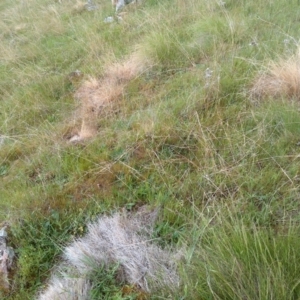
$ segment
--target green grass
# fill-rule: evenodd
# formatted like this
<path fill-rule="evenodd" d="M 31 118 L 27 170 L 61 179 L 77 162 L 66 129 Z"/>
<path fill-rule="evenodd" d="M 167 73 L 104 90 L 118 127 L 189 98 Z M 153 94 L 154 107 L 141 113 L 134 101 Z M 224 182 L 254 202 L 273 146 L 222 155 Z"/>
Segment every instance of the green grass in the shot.
<path fill-rule="evenodd" d="M 242 221 L 225 217 L 220 212 L 208 220 L 203 213 L 196 215 L 200 221 L 194 230 L 192 243 L 194 247 L 188 262 L 189 267 L 183 268 L 190 271 L 185 274 L 187 283 L 195 286 L 193 290 L 188 289 L 186 299 L 294 299 L 299 299 L 299 270 L 298 265 L 294 263 L 298 258 L 299 252 L 298 225 L 290 223 L 286 225 L 290 228 L 284 232 L 267 227 L 258 227 L 253 224 L 249 226 Z"/>
<path fill-rule="evenodd" d="M 12 289 L 5 299 L 31 299 L 45 285 L 53 267 L 59 261 L 63 248 L 72 238 L 83 234 L 87 223 L 98 215 L 125 208 L 131 212 L 145 204 L 162 207 L 153 235 L 161 245 L 183 248 L 186 263 L 181 266 L 182 285 L 176 297 L 186 299 L 299 299 L 298 245 L 299 225 L 299 104 L 297 99 L 277 98 L 253 99 L 249 92 L 258 73 L 267 69 L 269 61 L 289 57 L 297 52 L 299 9 L 297 1 L 290 1 L 282 5 L 282 1 L 227 1 L 223 6 L 217 1 L 190 0 L 145 1 L 136 8 L 130 6 L 122 22 L 104 23 L 104 19 L 113 13 L 110 1 L 96 1 L 100 9 L 90 12 L 76 9 L 72 1 L 31 0 L 0 3 L 0 134 L 5 137 L 0 145 L 0 222 L 8 221 L 11 226 L 9 240 L 17 255 L 11 278 Z M 80 104 L 72 95 L 80 84 L 69 80 L 69 74 L 78 69 L 83 72 L 85 80 L 90 76 L 100 78 L 111 64 L 125 61 L 133 50 L 152 62 L 147 70 L 127 84 L 115 110 L 97 120 L 98 132 L 95 138 L 79 144 L 71 144 L 66 140 L 79 125 L 78 110 Z M 121 289 L 109 272 L 94 292 L 94 299 L 107 286 L 111 287 L 116 299 L 135 299 L 133 295 L 122 296 Z M 167 299 L 166 291 L 155 291 L 150 299 Z M 94 278 L 103 277 L 102 270 L 95 270 Z"/>

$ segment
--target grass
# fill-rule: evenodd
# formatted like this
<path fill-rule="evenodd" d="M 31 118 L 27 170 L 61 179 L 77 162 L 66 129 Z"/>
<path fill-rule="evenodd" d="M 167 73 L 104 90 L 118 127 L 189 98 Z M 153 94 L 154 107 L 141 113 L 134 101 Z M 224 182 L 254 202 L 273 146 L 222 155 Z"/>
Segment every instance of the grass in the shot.
<path fill-rule="evenodd" d="M 195 249 L 189 262 L 190 268 L 184 268 L 192 271 L 186 275 L 188 283 L 194 284 L 194 290 L 188 290 L 187 299 L 275 299 L 299 299 L 299 268 L 292 261 L 298 260 L 298 225 L 290 223 L 288 231 L 284 232 L 276 231 L 270 228 L 245 225 L 243 221 L 238 222 L 235 218 L 231 220 L 220 215 L 208 219 L 200 213 L 203 218 L 195 229 L 196 240 L 194 241 Z"/>
<path fill-rule="evenodd" d="M 282 5 L 282 1 L 228 1 L 223 5 L 220 1 L 146 0 L 139 5 L 126 7 L 122 22 L 105 23 L 104 19 L 114 13 L 110 1 L 95 1 L 99 9 L 90 12 L 71 1 L 30 0 L 0 3 L 0 93 L 1 101 L 0 124 L 0 202 L 1 206 L 0 221 L 10 223 L 9 242 L 18 254 L 10 278 L 11 292 L 2 296 L 6 299 L 32 299 L 46 285 L 54 266 L 59 263 L 63 249 L 75 237 L 82 236 L 88 223 L 100 215 L 122 210 L 134 212 L 144 204 L 162 207 L 153 234 L 160 246 L 182 249 L 184 259 L 179 271 L 182 280 L 180 291 L 173 295 L 161 289 L 147 295 L 152 299 L 228 299 L 299 299 L 298 245 L 299 223 L 299 159 L 298 46 L 297 42 L 299 11 L 296 1 Z M 97 268 L 93 276 L 103 279 L 94 293 L 94 299 L 108 286 L 116 299 L 140 299 L 132 286 L 127 296 L 115 280 L 112 269 L 105 275 Z M 91 124 L 90 132 L 79 143 L 70 143 L 69 139 L 82 130 L 84 124 Z M 102 100 L 109 102 L 109 109 L 99 109 Z M 77 96 L 84 91 L 95 98 Z M 92 91 L 86 89 L 88 82 L 94 82 Z M 71 77 L 78 69 L 83 76 Z"/>

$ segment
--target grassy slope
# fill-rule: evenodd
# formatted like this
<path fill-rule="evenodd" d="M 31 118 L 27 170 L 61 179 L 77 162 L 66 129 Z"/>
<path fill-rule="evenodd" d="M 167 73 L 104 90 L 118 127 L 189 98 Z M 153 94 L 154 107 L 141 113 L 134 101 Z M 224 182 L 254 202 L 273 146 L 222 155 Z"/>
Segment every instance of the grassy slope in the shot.
<path fill-rule="evenodd" d="M 155 233 L 165 245 L 186 245 L 187 257 L 182 270 L 182 295 L 189 299 L 299 299 L 298 235 L 299 203 L 299 104 L 288 99 L 258 101 L 250 98 L 247 92 L 255 75 L 266 67 L 268 60 L 292 55 L 297 49 L 299 8 L 295 0 L 282 5 L 282 1 L 227 1 L 224 7 L 216 1 L 147 0 L 137 9 L 130 8 L 123 22 L 107 24 L 102 21 L 113 12 L 109 1 L 102 1 L 96 11 L 79 11 L 72 1 L 55 2 L 50 0 L 14 1 L 3 0 L 0 5 L 0 94 L 1 98 L 0 133 L 6 137 L 0 148 L 0 202 L 1 206 L 0 221 L 11 222 L 11 243 L 18 254 L 12 292 L 7 299 L 29 299 L 43 283 L 65 244 L 74 236 L 82 234 L 86 223 L 98 214 L 125 207 L 131 211 L 142 204 L 161 205 L 162 210 Z M 82 145 L 70 145 L 64 137 L 79 123 L 73 118 L 78 104 L 71 96 L 78 85 L 68 80 L 68 74 L 78 69 L 87 76 L 100 76 L 110 64 L 123 60 L 135 48 L 153 61 L 153 67 L 128 84 L 119 103 L 119 110 L 100 119 L 98 136 Z"/>

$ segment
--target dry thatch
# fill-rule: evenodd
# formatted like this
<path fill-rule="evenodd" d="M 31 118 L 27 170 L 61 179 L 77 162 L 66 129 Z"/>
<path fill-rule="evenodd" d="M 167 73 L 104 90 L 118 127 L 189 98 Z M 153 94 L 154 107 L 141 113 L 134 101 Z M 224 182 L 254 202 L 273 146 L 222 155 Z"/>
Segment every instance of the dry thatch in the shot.
<path fill-rule="evenodd" d="M 38 300 L 64 300 L 89 299 L 88 293 L 92 284 L 88 279 L 93 270 L 118 264 L 118 280 L 138 287 L 142 290 L 148 292 L 154 291 L 166 287 L 170 289 L 176 289 L 179 284 L 179 278 L 176 272 L 176 260 L 174 254 L 169 251 L 160 248 L 151 241 L 150 237 L 156 217 L 157 211 L 151 212 L 146 209 L 134 215 L 121 214 L 117 213 L 109 217 L 108 216 L 100 217 L 97 222 L 88 225 L 88 233 L 82 238 L 74 242 L 64 250 L 65 263 L 59 268 L 67 270 L 59 276 L 55 275 L 50 281 L 48 288 L 39 296 Z"/>
<path fill-rule="evenodd" d="M 129 59 L 122 63 L 117 63 L 108 67 L 103 77 L 99 79 L 95 78 L 90 78 L 83 83 L 75 93 L 75 98 L 81 103 L 81 111 L 80 116 L 82 120 L 81 128 L 77 136 L 72 138 L 70 141 L 84 140 L 91 137 L 95 136 L 97 129 L 97 119 L 105 114 L 109 113 L 123 93 L 123 91 L 129 81 L 141 74 L 150 64 L 137 53 L 133 53 Z"/>
<path fill-rule="evenodd" d="M 277 62 L 271 62 L 267 68 L 267 70 L 255 78 L 254 83 L 250 91 L 252 96 L 257 98 L 272 97 L 278 98 L 279 97 L 285 97 L 297 99 L 300 99 L 300 49 L 296 56 L 291 57 L 288 59 L 281 59 Z"/>
<path fill-rule="evenodd" d="M 47 289 L 44 293 L 39 296 L 39 300 L 85 300 L 89 299 L 89 293 L 90 285 L 87 279 L 81 278 L 71 278 L 69 274 L 62 274 L 59 276 L 51 278 L 51 280 Z"/>

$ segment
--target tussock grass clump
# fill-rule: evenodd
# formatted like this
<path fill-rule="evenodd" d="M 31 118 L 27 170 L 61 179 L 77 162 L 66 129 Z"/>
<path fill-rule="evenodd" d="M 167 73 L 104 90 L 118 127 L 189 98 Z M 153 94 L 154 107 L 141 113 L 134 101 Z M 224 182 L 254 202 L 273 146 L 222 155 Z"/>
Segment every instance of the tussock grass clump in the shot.
<path fill-rule="evenodd" d="M 260 74 L 255 78 L 254 83 L 251 89 L 251 94 L 255 97 L 260 98 L 269 97 L 273 97 L 277 98 L 282 97 L 286 97 L 292 99 L 300 100 L 300 53 L 298 48 L 298 53 L 286 59 L 281 58 L 277 61 L 271 61 L 264 72 Z"/>
<path fill-rule="evenodd" d="M 201 299 L 249 299 L 253 300 L 266 299 L 300 299 L 300 287 L 299 282 L 300 268 L 297 262 L 300 257 L 299 250 L 299 225 L 288 223 L 289 230 L 275 231 L 268 227 L 258 227 L 254 225 L 246 225 L 244 221 L 232 216 L 231 212 L 227 213 L 223 211 L 222 216 L 218 213 L 210 219 L 201 215 L 201 220 L 195 229 L 194 235 L 193 253 L 188 270 L 192 271 L 186 278 L 189 284 L 196 283 L 195 289 L 190 291 L 187 299 L 197 299 L 199 294 Z"/>
<path fill-rule="evenodd" d="M 106 269 L 107 271 L 113 266 L 118 266 L 115 270 L 116 279 L 119 284 L 129 284 L 137 287 L 146 292 L 154 292 L 160 289 L 167 288 L 170 290 L 176 290 L 179 284 L 179 280 L 176 270 L 175 256 L 170 252 L 155 245 L 150 239 L 157 213 L 157 211 L 149 211 L 144 207 L 134 215 L 126 215 L 117 213 L 109 217 L 108 216 L 100 217 L 97 222 L 88 225 L 88 233 L 83 237 L 74 242 L 64 250 L 65 263 L 60 267 L 66 271 L 62 276 L 55 276 L 51 279 L 49 287 L 37 298 L 41 300 L 64 299 L 75 299 L 71 295 L 75 295 L 77 288 L 79 288 L 82 299 L 90 299 L 87 295 L 90 290 L 95 290 L 97 282 L 93 282 L 92 274 L 99 269 Z M 77 275 L 74 279 L 74 269 Z"/>

